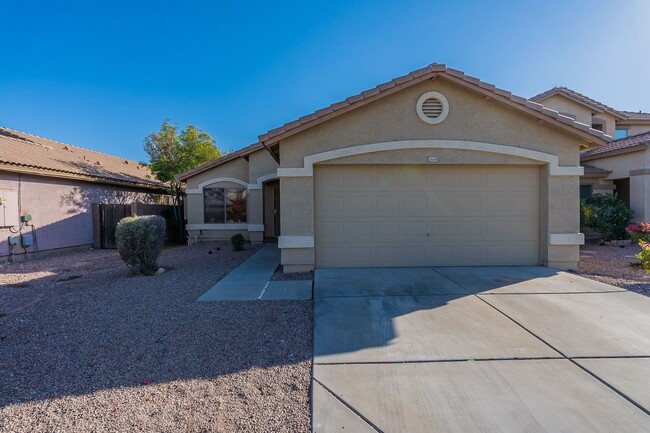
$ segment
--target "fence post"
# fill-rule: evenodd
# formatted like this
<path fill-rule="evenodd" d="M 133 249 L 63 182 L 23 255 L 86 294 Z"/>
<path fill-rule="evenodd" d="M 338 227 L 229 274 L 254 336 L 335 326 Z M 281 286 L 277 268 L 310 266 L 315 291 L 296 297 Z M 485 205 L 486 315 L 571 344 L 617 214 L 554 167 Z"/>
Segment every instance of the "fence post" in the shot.
<path fill-rule="evenodd" d="M 101 244 L 101 211 L 99 203 L 92 203 L 92 247 L 95 249 L 101 249 L 102 245 Z"/>

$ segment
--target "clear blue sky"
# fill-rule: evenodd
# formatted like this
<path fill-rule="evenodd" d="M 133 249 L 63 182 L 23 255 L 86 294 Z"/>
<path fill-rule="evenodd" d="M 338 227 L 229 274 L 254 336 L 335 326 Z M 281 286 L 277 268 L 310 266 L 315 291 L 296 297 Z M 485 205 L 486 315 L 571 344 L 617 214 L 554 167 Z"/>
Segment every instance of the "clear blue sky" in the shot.
<path fill-rule="evenodd" d="M 146 161 L 142 139 L 167 117 L 182 126 L 191 122 L 211 134 L 221 148 L 236 149 L 255 142 L 260 133 L 432 62 L 444 63 L 520 95 L 528 97 L 556 85 L 566 85 L 619 109 L 650 111 L 650 0 L 530 1 L 410 1 L 244 1 L 40 1 L 0 0 L 0 125 L 129 158 Z"/>

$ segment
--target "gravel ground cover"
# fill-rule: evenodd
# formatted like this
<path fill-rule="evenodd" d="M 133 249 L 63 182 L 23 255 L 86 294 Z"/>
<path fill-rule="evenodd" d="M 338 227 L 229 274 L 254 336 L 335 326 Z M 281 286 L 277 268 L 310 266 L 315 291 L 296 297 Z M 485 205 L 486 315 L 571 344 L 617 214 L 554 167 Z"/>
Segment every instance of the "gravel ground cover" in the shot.
<path fill-rule="evenodd" d="M 307 272 L 283 273 L 282 266 L 281 264 L 276 270 L 272 276 L 270 281 L 285 281 L 308 280 L 313 280 L 314 275 L 313 271 Z"/>
<path fill-rule="evenodd" d="M 169 271 L 150 277 L 135 275 L 123 264 L 114 250 L 97 250 L 54 255 L 26 263 L 0 265 L 0 432 L 85 432 L 120 431 L 173 432 L 249 431 L 262 432 L 302 432 L 310 429 L 309 390 L 311 363 L 311 301 L 261 302 L 195 302 L 200 295 L 258 249 L 250 246 L 244 252 L 232 252 L 227 243 L 205 243 L 188 247 L 173 247 L 163 251 L 159 263 Z"/>
<path fill-rule="evenodd" d="M 623 288 L 642 294 L 646 296 L 650 296 L 650 274 L 646 273 L 642 268 L 629 266 L 630 262 L 638 262 L 635 256 L 640 250 L 639 246 L 635 244 L 628 245 L 623 248 L 612 246 L 602 246 L 595 243 L 589 243 L 580 247 L 580 261 L 578 265 L 578 274 L 585 277 Z"/>

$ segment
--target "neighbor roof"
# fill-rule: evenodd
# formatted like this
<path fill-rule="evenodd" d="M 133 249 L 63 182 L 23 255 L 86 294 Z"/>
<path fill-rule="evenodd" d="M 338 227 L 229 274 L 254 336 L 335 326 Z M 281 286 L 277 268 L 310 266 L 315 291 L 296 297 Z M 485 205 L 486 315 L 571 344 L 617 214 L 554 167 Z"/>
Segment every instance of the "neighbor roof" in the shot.
<path fill-rule="evenodd" d="M 155 189 L 160 189 L 163 184 L 157 181 L 147 166 L 138 162 L 94 151 L 0 126 L 0 169 L 19 172 L 21 168 L 37 174 L 58 177 L 70 177 L 85 180 L 96 181 Z"/>
<path fill-rule="evenodd" d="M 639 112 L 625 111 L 621 111 L 625 116 L 626 121 L 627 120 L 650 120 L 650 113 Z"/>
<path fill-rule="evenodd" d="M 497 101 L 509 105 L 577 135 L 590 142 L 601 145 L 612 139 L 603 133 L 558 112 L 545 107 L 541 104 L 516 95 L 442 64 L 434 63 L 428 66 L 382 84 L 324 108 L 260 135 L 258 143 L 241 150 L 237 156 L 243 156 L 258 150 L 262 146 L 266 147 L 275 144 L 281 140 L 384 97 L 419 83 L 439 76 L 488 96 Z M 232 159 L 229 154 L 223 157 L 196 169 L 180 174 L 177 178 L 182 180 L 221 164 Z"/>
<path fill-rule="evenodd" d="M 592 157 L 619 151 L 631 150 L 645 146 L 650 145 L 650 132 L 645 132 L 643 133 L 634 135 L 612 141 L 599 148 L 593 149 L 586 151 L 581 154 L 581 159 L 592 159 Z"/>
<path fill-rule="evenodd" d="M 587 174 L 599 174 L 606 175 L 612 172 L 610 171 L 612 170 L 608 170 L 589 165 L 585 164 L 581 164 L 584 169 L 584 173 Z"/>
<path fill-rule="evenodd" d="M 625 118 L 626 117 L 624 113 L 611 107 L 610 107 L 603 103 L 589 97 L 576 91 L 563 86 L 555 87 L 549 90 L 534 96 L 529 99 L 532 101 L 541 101 L 557 94 L 561 94 L 596 109 L 597 111 L 606 112 L 621 118 Z"/>

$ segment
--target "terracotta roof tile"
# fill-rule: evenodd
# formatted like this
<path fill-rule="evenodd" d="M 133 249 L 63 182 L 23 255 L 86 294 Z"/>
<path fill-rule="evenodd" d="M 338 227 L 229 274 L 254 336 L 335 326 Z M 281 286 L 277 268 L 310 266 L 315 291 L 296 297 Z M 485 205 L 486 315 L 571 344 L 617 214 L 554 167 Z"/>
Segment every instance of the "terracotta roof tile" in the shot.
<path fill-rule="evenodd" d="M 606 154 L 608 153 L 637 147 L 650 145 L 650 132 L 647 132 L 639 134 L 615 140 L 614 140 L 599 148 L 589 150 L 582 153 L 580 158 L 590 158 L 594 156 Z"/>
<path fill-rule="evenodd" d="M 476 78 L 465 74 L 461 71 L 449 68 L 444 65 L 435 63 L 426 67 L 394 79 L 341 101 L 319 110 L 309 115 L 300 117 L 300 122 L 293 121 L 286 124 L 282 127 L 271 130 L 259 136 L 259 148 L 248 147 L 251 152 L 263 147 L 261 143 L 272 144 L 282 135 L 289 134 L 299 126 L 312 124 L 316 125 L 323 121 L 323 117 L 331 118 L 336 115 L 339 110 L 356 105 L 361 106 L 368 101 L 381 97 L 383 93 L 390 94 L 397 87 L 414 84 L 438 75 L 442 76 L 447 75 L 449 79 L 460 80 L 477 87 L 494 93 L 496 97 L 504 98 L 511 102 L 535 111 L 546 120 L 555 120 L 589 134 L 596 143 L 606 142 L 612 138 L 600 131 L 593 129 L 586 125 L 578 123 L 574 119 L 561 115 L 557 111 L 544 107 L 540 104 L 498 88 L 492 84 L 483 82 Z M 204 167 L 205 170 L 228 160 L 226 156 Z M 185 173 L 178 178 L 185 178 L 190 177 Z"/>
<path fill-rule="evenodd" d="M 617 110 L 576 91 L 563 86 L 555 87 L 547 91 L 541 93 L 530 98 L 533 101 L 541 101 L 556 94 L 563 94 L 601 111 L 610 113 L 619 117 L 625 117 L 624 113 Z"/>
<path fill-rule="evenodd" d="M 627 120 L 650 120 L 650 113 L 639 112 L 625 111 L 621 111 L 625 116 Z"/>
<path fill-rule="evenodd" d="M 581 164 L 584 169 L 585 174 L 603 174 L 605 175 L 611 173 L 611 170 L 607 170 L 593 166 L 585 164 Z"/>
<path fill-rule="evenodd" d="M 157 181 L 147 166 L 138 162 L 98 152 L 0 126 L 0 163 L 9 166 L 23 167 L 35 169 L 45 174 L 49 172 L 53 175 L 59 173 L 68 175 L 77 176 L 81 179 L 103 179 L 112 183 L 117 183 L 154 189 L 159 189 L 164 185 Z"/>

